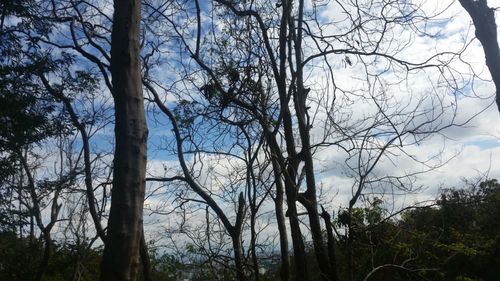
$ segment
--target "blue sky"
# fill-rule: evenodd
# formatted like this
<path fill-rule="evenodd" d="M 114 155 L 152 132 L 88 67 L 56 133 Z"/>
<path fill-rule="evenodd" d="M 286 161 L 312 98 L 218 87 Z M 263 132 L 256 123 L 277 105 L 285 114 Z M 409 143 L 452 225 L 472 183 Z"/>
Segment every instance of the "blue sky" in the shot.
<path fill-rule="evenodd" d="M 413 145 L 408 137 L 404 152 L 396 148 L 391 151 L 400 157 L 384 158 L 374 171 L 374 176 L 383 176 L 389 174 L 417 173 L 426 171 L 426 166 L 412 160 L 412 156 L 433 165 L 446 164 L 432 171 L 416 176 L 415 185 L 422 188 L 417 192 L 392 198 L 390 187 L 378 186 L 374 192 L 386 192 L 385 199 L 399 206 L 436 198 L 441 186 L 449 187 L 459 185 L 463 177 L 485 176 L 492 178 L 500 178 L 500 131 L 500 115 L 494 104 L 465 126 L 446 129 L 440 134 Z M 346 66 L 344 55 L 332 55 L 327 59 L 334 71 L 335 81 L 340 88 L 353 91 L 353 95 L 337 93 L 336 117 L 348 123 L 376 114 L 377 108 L 365 97 L 367 90 L 372 89 L 374 94 L 387 94 L 393 99 L 386 105 L 392 109 L 405 105 L 409 97 L 423 100 L 422 109 L 432 108 L 432 95 L 440 96 L 443 104 L 458 103 L 456 115 L 449 111 L 440 118 L 447 123 L 454 117 L 459 124 L 491 104 L 494 88 L 484 63 L 484 55 L 478 42 L 474 41 L 462 57 L 469 65 L 459 62 L 453 65 L 456 74 L 465 73 L 472 68 L 482 80 L 478 79 L 466 88 L 471 96 L 473 91 L 482 98 L 455 97 L 443 87 L 437 71 L 411 73 L 410 78 L 403 83 L 391 85 L 392 79 L 396 79 L 395 72 L 390 71 L 383 75 L 384 81 L 376 86 L 365 84 L 365 70 L 361 60 L 368 58 L 351 56 L 353 66 Z M 412 44 L 409 48 L 402 51 L 397 55 L 411 60 L 420 61 L 433 53 L 445 50 L 459 50 L 474 34 L 470 19 L 457 2 L 440 17 L 446 19 L 427 26 L 432 31 L 438 32 L 440 36 L 433 38 L 421 36 L 412 36 L 398 29 L 394 31 L 395 44 L 388 42 L 386 48 L 393 48 L 398 40 L 406 40 Z M 336 147 L 322 149 L 315 155 L 318 185 L 324 190 L 320 201 L 332 210 L 347 206 L 355 183 L 356 174 L 346 168 L 346 154 Z M 163 167 L 168 167 L 168 173 L 174 173 L 178 165 L 170 150 L 161 150 L 173 140 L 170 123 L 162 114 L 147 113 L 150 135 L 148 151 L 150 156 L 148 166 L 149 175 L 164 176 L 166 171 Z M 200 173 L 200 179 L 214 195 L 224 196 L 224 185 L 229 179 L 229 171 L 233 160 L 221 160 L 202 154 L 207 161 L 202 165 L 198 162 L 194 164 L 194 170 Z M 314 90 L 311 96 L 318 99 L 310 105 L 318 108 L 317 122 L 312 131 L 313 140 L 319 140 L 323 137 L 322 122 L 327 119 L 324 104 L 317 102 L 324 93 L 320 89 L 327 89 L 327 95 L 333 95 L 332 83 L 325 78 L 325 65 L 318 64 L 308 67 L 306 84 Z M 166 58 L 157 65 L 154 72 L 155 78 L 167 85 L 182 78 L 183 70 L 176 55 L 179 46 L 169 43 L 164 46 Z M 93 144 L 101 150 L 112 148 L 109 142 L 113 137 L 113 127 L 109 126 L 93 138 Z M 172 90 L 191 98 L 202 98 L 193 85 L 188 82 L 175 84 Z M 322 19 L 340 20 L 346 17 L 334 4 L 320 8 Z M 152 206 L 171 202 L 169 209 L 177 203 L 171 196 L 150 199 L 145 203 Z M 427 1 L 424 7 L 430 11 L 436 10 L 436 5 L 444 7 L 446 1 Z M 178 216 L 173 215 L 167 218 L 152 216 L 145 219 L 153 221 L 160 219 L 166 224 L 178 220 Z M 376 72 L 383 68 L 387 61 L 376 61 L 370 70 Z M 199 133 L 197 141 L 208 140 L 218 136 Z M 175 105 L 176 96 L 169 95 L 166 99 L 171 110 Z M 334 33 L 347 26 L 334 26 L 324 32 Z M 198 213 L 192 213 L 193 223 L 202 221 Z M 235 208 L 232 204 L 219 200 L 228 209 Z M 489 1 L 490 6 L 500 6 L 500 1 Z M 374 138 L 374 142 L 382 143 L 388 139 Z M 202 74 L 192 79 L 199 84 Z M 312 41 L 306 41 L 305 46 L 313 47 Z M 327 96 L 325 100 L 333 101 L 333 96 Z M 306 55 L 314 52 L 310 49 L 305 51 Z M 345 120 L 338 116 L 345 112 Z M 204 22 L 203 27 L 208 26 L 208 22 Z M 469 77 L 464 74 L 464 81 Z M 271 28 L 270 33 L 277 31 Z M 215 176 L 220 178 L 217 182 Z"/>

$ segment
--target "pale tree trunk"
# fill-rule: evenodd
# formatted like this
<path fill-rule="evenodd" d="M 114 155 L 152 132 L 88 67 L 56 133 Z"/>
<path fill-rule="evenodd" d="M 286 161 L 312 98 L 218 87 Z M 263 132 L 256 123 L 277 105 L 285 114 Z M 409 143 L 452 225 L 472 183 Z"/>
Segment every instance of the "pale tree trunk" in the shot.
<path fill-rule="evenodd" d="M 115 136 L 116 144 L 114 158 L 113 183 L 111 206 L 108 223 L 108 230 L 101 268 L 101 280 L 136 280 L 140 263 L 140 249 L 142 234 L 142 224 L 146 161 L 147 161 L 147 138 L 148 132 L 145 117 L 143 101 L 139 54 L 140 6 L 140 0 L 115 0 L 112 35 L 111 54 L 111 71 L 113 82 L 113 94 L 115 105 Z"/>

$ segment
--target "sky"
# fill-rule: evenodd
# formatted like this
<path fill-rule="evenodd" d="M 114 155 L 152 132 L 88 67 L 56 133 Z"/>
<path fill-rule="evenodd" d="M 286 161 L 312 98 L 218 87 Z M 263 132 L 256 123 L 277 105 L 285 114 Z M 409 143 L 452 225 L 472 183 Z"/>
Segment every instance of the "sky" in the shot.
<path fill-rule="evenodd" d="M 460 59 L 450 65 L 451 72 L 440 73 L 430 70 L 426 72 L 414 71 L 404 83 L 383 87 L 384 83 L 373 83 L 371 90 L 375 93 L 383 92 L 391 97 L 391 108 L 397 108 L 407 104 L 416 106 L 415 102 L 422 101 L 423 105 L 419 108 L 424 110 L 441 105 L 452 105 L 449 109 L 439 119 L 444 125 L 452 122 L 457 125 L 444 129 L 437 134 L 417 142 L 409 135 L 401 140 L 404 149 L 393 148 L 391 157 L 382 159 L 373 171 L 377 176 L 415 174 L 407 183 L 412 192 L 398 190 L 389 185 L 378 185 L 366 190 L 367 194 L 385 199 L 388 212 L 395 212 L 404 207 L 436 199 L 443 188 L 464 187 L 464 180 L 475 181 L 500 177 L 500 116 L 493 97 L 495 90 L 484 61 L 484 54 L 478 40 L 473 40 L 474 28 L 469 16 L 456 1 L 422 1 L 422 8 L 430 14 L 443 10 L 432 22 L 425 25 L 427 31 L 434 34 L 433 38 L 426 36 L 409 36 L 402 30 L 395 29 L 392 35 L 401 40 L 407 40 L 411 46 L 400 51 L 398 56 L 409 61 L 421 61 L 438 52 L 463 50 L 466 41 L 470 43 Z M 346 153 L 333 146 L 332 148 L 318 150 L 314 157 L 318 184 L 320 188 L 319 201 L 334 212 L 348 206 L 356 181 L 353 172 L 345 168 Z M 329 61 L 333 67 L 338 87 L 352 90 L 366 90 L 360 82 L 365 71 L 357 56 L 349 56 L 353 64 L 348 66 L 343 56 L 331 56 Z M 156 146 L 149 146 L 155 148 L 149 151 L 154 157 L 148 164 L 149 175 L 164 175 L 175 170 L 176 160 Z M 215 160 L 200 170 L 201 180 L 215 192 L 220 191 L 210 174 L 215 171 L 222 176 L 228 165 Z M 178 226 L 178 217 L 171 216 L 163 217 L 152 215 L 145 217 L 145 222 L 153 228 L 166 230 Z M 472 69 L 477 76 L 473 82 L 461 87 L 459 92 L 450 92 L 439 76 L 449 78 L 453 76 L 466 80 L 470 78 L 468 74 Z M 308 71 L 306 84 L 313 89 L 325 89 L 324 69 L 312 67 Z M 320 19 L 326 22 L 345 20 L 346 14 L 341 12 L 337 5 L 321 6 Z M 374 103 L 355 103 L 349 120 L 355 120 L 374 113 Z M 165 204 L 163 195 L 150 197 L 145 203 L 148 208 L 159 206 L 171 211 L 176 205 Z M 164 129 L 152 125 L 150 132 L 152 138 L 169 138 Z M 192 224 L 205 223 L 201 208 L 197 213 L 187 214 Z M 312 138 L 318 140 L 325 134 L 320 125 L 312 128 Z M 389 85 L 398 75 L 390 72 L 382 76 Z M 372 72 L 380 71 L 385 66 L 384 61 L 373 63 Z M 326 32 L 333 32 L 350 27 L 339 25 Z M 273 234 L 276 229 L 263 227 L 263 233 Z M 320 111 L 317 116 L 317 120 L 325 119 L 327 114 Z M 490 7 L 500 7 L 500 1 L 490 1 Z M 265 215 L 262 220 L 263 225 L 272 218 Z M 387 48 L 398 48 L 388 41 Z M 342 106 L 349 101 L 338 99 Z M 171 106 L 176 100 L 168 97 Z M 226 209 L 235 209 L 230 205 L 224 205 Z M 414 97 L 414 101 L 408 101 L 409 96 Z M 449 58 L 445 54 L 438 59 Z M 322 4 L 328 1 L 315 1 Z M 344 108 L 338 107 L 340 113 Z M 155 184 L 151 189 L 157 189 Z"/>
<path fill-rule="evenodd" d="M 476 118 L 462 126 L 457 126 L 446 129 L 439 135 L 426 140 L 418 144 L 406 147 L 410 154 L 417 156 L 421 159 L 431 159 L 445 164 L 436 169 L 417 176 L 415 184 L 420 189 L 414 194 L 399 195 L 395 200 L 398 204 L 405 205 L 436 198 L 441 188 L 463 187 L 463 179 L 473 180 L 479 178 L 500 178 L 500 115 L 492 97 L 495 91 L 493 82 L 476 80 L 473 85 L 468 85 L 456 100 L 449 100 L 458 104 L 455 119 L 460 123 L 481 112 Z M 445 1 L 421 1 L 423 8 L 431 13 L 450 5 L 434 24 L 428 26 L 430 32 L 434 32 L 439 35 L 432 38 L 422 36 L 414 38 L 413 46 L 404 53 L 405 57 L 417 61 L 433 51 L 460 50 L 463 46 L 465 41 L 472 39 L 474 35 L 474 28 L 468 15 L 457 2 Z M 469 62 L 472 69 L 483 79 L 489 80 L 490 76 L 484 61 L 484 54 L 478 40 L 473 40 L 464 55 L 463 60 Z M 351 192 L 342 192 L 343 187 L 351 183 L 350 179 L 337 174 L 326 171 L 324 175 L 323 183 L 337 189 L 338 197 L 332 199 L 345 207 Z M 396 163 L 381 163 L 380 170 L 403 169 L 418 171 L 426 168 L 406 158 L 397 160 Z M 418 80 L 423 77 L 417 77 L 417 82 L 411 82 L 407 90 L 413 93 L 425 92 L 425 79 Z M 453 64 L 455 70 L 466 72 L 469 66 L 462 63 Z M 490 7 L 500 7 L 500 1 L 488 1 Z M 476 94 L 482 98 L 468 98 Z M 328 10 L 323 13 L 327 14 L 336 12 Z M 334 160 L 336 155 L 331 155 Z"/>
<path fill-rule="evenodd" d="M 478 116 L 464 125 L 451 127 L 442 131 L 440 135 L 425 140 L 415 145 L 409 145 L 405 148 L 412 153 L 428 159 L 439 157 L 448 163 L 437 169 L 418 178 L 418 183 L 425 188 L 416 198 L 435 198 L 439 186 L 451 186 L 459 183 L 463 177 L 487 176 L 491 178 L 500 177 L 500 166 L 495 163 L 500 143 L 500 115 L 493 103 L 494 85 L 489 81 L 482 81 L 476 78 L 473 84 L 467 85 L 461 93 L 451 94 L 430 92 L 428 84 L 439 86 L 431 91 L 447 91 L 438 85 L 439 81 L 431 75 L 440 75 L 431 71 L 427 73 L 416 73 L 402 86 L 398 86 L 398 94 L 391 88 L 387 90 L 394 98 L 394 102 L 404 103 L 410 95 L 425 98 L 425 101 L 431 103 L 433 93 L 443 98 L 443 103 L 457 103 L 456 115 L 447 112 L 443 118 L 443 122 L 449 122 L 453 117 L 456 124 L 461 124 L 480 112 Z M 430 14 L 450 6 L 426 27 L 429 32 L 437 34 L 432 38 L 414 35 L 411 39 L 411 47 L 405 48 L 399 55 L 409 61 L 421 61 L 434 53 L 451 50 L 457 51 L 463 48 L 464 43 L 472 39 L 474 30 L 469 17 L 459 4 L 452 1 L 421 1 L 423 9 Z M 474 39 L 462 57 L 469 65 L 457 61 L 451 66 L 456 73 L 467 73 L 470 66 L 481 79 L 489 79 L 489 74 L 484 62 L 484 54 L 478 41 Z M 330 60 L 335 69 L 336 80 L 340 88 L 353 89 L 359 84 L 357 79 L 363 79 L 355 74 L 363 71 L 363 65 L 357 62 L 355 57 L 350 57 L 354 62 L 352 67 L 347 67 L 341 57 L 332 57 Z M 345 190 L 344 184 L 349 180 L 334 171 L 334 167 L 323 162 L 342 162 L 342 155 L 333 151 L 322 151 L 317 159 L 323 169 L 320 176 L 323 185 L 342 186 L 333 190 Z M 320 14 L 325 21 L 342 19 L 346 17 L 336 5 L 327 5 Z M 324 73 L 312 69 L 306 82 L 312 88 L 324 84 Z M 372 112 L 375 105 L 368 103 L 356 106 L 354 117 Z M 401 160 L 396 165 L 401 167 L 419 166 L 407 160 Z M 152 138 L 166 133 L 161 127 L 157 129 L 152 126 Z M 312 129 L 313 138 L 321 136 L 321 126 L 317 126 L 318 130 Z M 489 1 L 490 6 L 500 6 L 500 1 Z M 155 150 L 154 155 L 160 159 L 165 155 Z M 394 165 L 387 164 L 379 169 L 393 169 Z M 407 38 L 403 31 L 397 39 Z M 395 77 L 388 74 L 386 78 L 389 81 Z M 469 98 L 476 93 L 481 98 Z M 318 119 L 325 118 L 320 114 Z M 441 150 L 441 155 L 435 156 Z"/>
<path fill-rule="evenodd" d="M 404 110 L 405 104 L 412 108 L 423 102 L 418 109 L 429 110 L 438 105 L 453 106 L 438 118 L 444 125 L 453 122 L 460 125 L 443 129 L 440 133 L 417 142 L 409 135 L 395 142 L 404 144 L 403 149 L 392 147 L 391 157 L 382 159 L 373 171 L 375 176 L 415 174 L 408 183 L 413 187 L 413 192 L 402 192 L 387 185 L 379 185 L 367 190 L 372 196 L 383 197 L 390 212 L 415 203 L 435 199 L 442 188 L 463 187 L 463 179 L 500 178 L 500 114 L 493 101 L 494 87 L 484 62 L 484 54 L 478 41 L 473 39 L 461 57 L 462 61 L 457 60 L 450 67 L 453 71 L 442 74 L 433 70 L 412 72 L 404 83 L 392 83 L 399 77 L 395 70 L 382 74 L 380 80 L 372 80 L 370 85 L 362 82 L 367 73 L 360 59 L 373 63 L 369 69 L 372 73 L 383 71 L 388 61 L 373 61 L 368 57 L 348 56 L 353 65 L 347 64 L 345 55 L 333 55 L 328 57 L 338 87 L 355 93 L 364 93 L 360 96 L 338 94 L 335 112 L 338 121 L 352 122 L 374 114 L 377 110 L 376 105 L 364 98 L 371 93 L 391 97 L 386 106 L 392 110 L 402 110 L 403 114 L 397 117 L 403 128 L 413 125 L 405 118 L 411 113 Z M 474 36 L 474 28 L 468 15 L 456 1 L 417 0 L 429 14 L 448 8 L 430 23 L 425 25 L 427 31 L 436 35 L 431 38 L 427 36 L 409 35 L 404 30 L 394 29 L 391 35 L 398 40 L 382 44 L 389 50 L 397 50 L 399 42 L 407 42 L 412 46 L 400 50 L 396 55 L 409 61 L 421 61 L 437 52 L 461 50 Z M 316 150 L 315 161 L 320 203 L 325 205 L 332 213 L 348 206 L 356 180 L 356 174 L 346 168 L 346 163 L 356 166 L 355 157 L 346 160 L 348 155 L 337 146 Z M 205 223 L 203 204 L 191 203 L 197 208 L 195 212 L 179 213 L 166 216 L 153 214 L 159 210 L 164 213 L 174 210 L 180 203 L 174 196 L 185 193 L 186 187 L 169 185 L 158 189 L 159 184 L 150 184 L 149 191 L 154 191 L 145 202 L 145 221 L 152 239 L 160 231 L 168 231 L 179 227 L 181 214 L 194 226 Z M 163 116 L 148 112 L 150 131 L 148 176 L 160 176 L 171 175 L 177 172 L 179 162 L 168 148 L 172 141 L 169 123 Z M 225 192 L 223 187 L 230 180 L 227 169 L 237 165 L 228 160 L 201 154 L 207 161 L 203 167 L 197 163 L 196 170 L 200 174 L 199 181 L 215 193 Z M 331 101 L 333 92 L 331 82 L 325 76 L 325 66 L 314 59 L 306 70 L 306 85 L 312 89 L 311 97 L 319 99 L 326 89 Z M 336 23 L 323 31 L 332 33 L 351 28 L 344 20 L 348 16 L 333 2 L 318 0 L 320 21 Z M 173 60 L 159 65 L 156 73 L 158 80 L 168 82 L 176 81 L 172 88 L 188 95 L 193 86 L 180 82 L 184 74 L 175 67 L 179 61 Z M 450 79 L 451 75 L 467 80 L 471 68 L 478 75 L 473 83 L 461 88 L 461 92 L 450 93 L 440 75 Z M 111 146 L 113 130 L 110 125 L 94 137 L 94 148 L 105 150 Z M 320 140 L 325 134 L 322 121 L 328 118 L 324 108 L 318 107 L 317 122 L 311 131 L 313 140 Z M 259 221 L 263 235 L 268 234 L 271 238 L 277 229 L 266 226 L 273 218 L 271 205 L 265 205 L 262 209 L 267 210 Z M 176 43 L 164 44 L 166 60 L 176 57 Z M 172 109 L 177 99 L 168 94 L 164 99 Z M 217 199 L 230 214 L 235 206 Z M 500 0 L 489 1 L 491 7 L 500 7 Z M 380 138 L 374 140 L 382 145 L 388 139 Z M 304 46 L 314 48 L 313 42 L 307 41 Z M 200 135 L 197 137 L 209 139 L 214 136 Z M 312 8 L 312 1 L 306 1 L 308 8 Z M 312 108 L 316 109 L 317 103 L 311 103 Z M 438 59 L 448 58 L 445 54 Z M 424 114 L 418 118 L 429 117 Z M 497 23 L 500 17 L 497 12 Z M 313 49 L 304 53 L 312 53 Z M 190 198 L 198 198 L 190 194 Z"/>

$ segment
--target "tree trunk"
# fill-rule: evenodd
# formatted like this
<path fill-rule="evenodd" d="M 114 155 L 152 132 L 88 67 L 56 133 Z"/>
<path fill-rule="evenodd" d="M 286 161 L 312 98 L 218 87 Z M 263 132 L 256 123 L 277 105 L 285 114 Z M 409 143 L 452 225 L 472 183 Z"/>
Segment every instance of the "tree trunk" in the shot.
<path fill-rule="evenodd" d="M 477 1 L 473 0 L 459 0 L 460 3 L 472 18 L 476 30 L 475 32 L 476 36 L 481 43 L 485 54 L 486 63 L 496 87 L 496 100 L 499 111 L 500 111 L 500 52 L 497 37 L 497 27 L 495 21 L 494 9 L 488 7 L 486 0 L 481 0 Z"/>
<path fill-rule="evenodd" d="M 235 264 L 237 276 L 237 280 L 242 281 L 243 281 L 247 280 L 244 272 L 243 261 L 243 256 L 241 240 L 241 236 L 239 231 L 235 231 L 238 233 L 231 236 L 233 244 L 233 249 L 235 257 Z"/>
<path fill-rule="evenodd" d="M 294 254 L 295 280 L 305 281 L 311 279 L 308 274 L 306 252 L 298 218 L 296 202 L 297 202 L 297 189 L 294 180 L 296 177 L 296 172 L 298 165 L 297 156 L 295 152 L 295 145 L 293 137 L 293 130 L 291 124 L 291 116 L 283 96 L 280 96 L 280 100 L 284 114 L 283 120 L 286 134 L 289 136 L 286 139 L 288 155 L 294 155 L 288 158 L 288 164 L 285 163 L 280 146 L 279 146 L 274 134 L 269 131 L 265 122 L 261 121 L 261 125 L 271 150 L 277 158 L 273 160 L 273 166 L 275 177 L 277 182 L 283 176 L 285 194 L 286 192 L 287 210 L 286 215 L 289 219 Z M 283 238 L 280 231 L 280 239 Z"/>
<path fill-rule="evenodd" d="M 322 280 L 328 280 L 331 275 L 331 270 L 323 239 L 316 195 L 316 186 L 313 161 L 310 140 L 310 131 L 311 125 L 306 102 L 309 89 L 304 88 L 302 56 L 302 34 L 303 28 L 302 28 L 304 9 L 304 0 L 299 0 L 297 23 L 297 28 L 295 28 L 294 20 L 291 17 L 289 22 L 291 33 L 291 38 L 294 44 L 295 51 L 296 77 L 295 76 L 296 87 L 293 93 L 293 101 L 298 123 L 300 138 L 302 147 L 299 154 L 302 161 L 304 161 L 304 166 L 306 181 L 306 192 L 298 198 L 307 210 L 315 254 L 321 273 Z"/>
<path fill-rule="evenodd" d="M 147 244 L 144 235 L 144 230 L 142 233 L 140 249 L 140 255 L 142 266 L 143 280 L 146 281 L 152 281 L 152 271 L 149 254 Z"/>
<path fill-rule="evenodd" d="M 256 210 L 252 208 L 251 211 L 250 221 L 251 237 L 250 250 L 251 248 L 252 262 L 253 269 L 255 276 L 254 281 L 259 281 L 259 269 L 256 246 L 257 233 L 256 232 Z"/>
<path fill-rule="evenodd" d="M 347 244 L 347 260 L 348 258 L 347 268 L 349 279 L 347 280 L 351 281 L 354 281 L 354 271 L 355 267 L 354 263 L 354 259 L 353 238 L 354 240 L 353 232 L 352 217 L 353 203 L 351 203 L 349 208 L 348 211 L 349 219 L 347 227 L 348 231 Z"/>
<path fill-rule="evenodd" d="M 229 232 L 232 239 L 235 258 L 235 265 L 237 273 L 237 279 L 240 281 L 246 281 L 247 279 L 244 270 L 244 265 L 243 250 L 242 246 L 241 237 L 243 222 L 245 214 L 245 206 L 244 193 L 240 192 L 238 200 L 238 208 L 237 210 L 235 226 L 228 229 Z"/>
<path fill-rule="evenodd" d="M 44 251 L 41 262 L 38 266 L 38 267 L 35 279 L 36 281 L 40 281 L 43 280 L 43 276 L 45 273 L 49 263 L 49 261 L 52 255 L 52 244 L 51 237 L 50 233 L 48 233 L 42 230 L 44 234 L 43 233 L 44 241 Z"/>
<path fill-rule="evenodd" d="M 333 234 L 333 227 L 331 221 L 331 217 L 329 213 L 321 206 L 322 210 L 321 216 L 324 220 L 327 233 L 327 241 L 328 253 L 330 264 L 330 279 L 333 281 L 337 281 L 339 280 L 337 272 L 336 256 L 335 251 L 335 238 Z"/>
<path fill-rule="evenodd" d="M 289 218 L 292 241 L 294 249 L 294 253 L 295 271 L 296 273 L 295 280 L 310 280 L 308 273 L 307 265 L 307 261 L 303 239 L 298 218 L 295 196 L 291 192 L 287 192 L 287 204 L 288 206 L 287 215 Z M 289 188 L 285 189 L 289 191 Z"/>
<path fill-rule="evenodd" d="M 147 159 L 147 138 L 148 132 L 145 117 L 142 92 L 141 73 L 139 57 L 140 0 L 114 0 L 114 11 L 111 50 L 111 72 L 113 80 L 113 94 L 115 105 L 115 148 L 111 207 L 108 222 L 108 230 L 101 268 L 101 280 L 136 280 L 140 262 L 140 249 L 142 234 L 142 222 L 146 163 Z"/>
<path fill-rule="evenodd" d="M 275 204 L 276 216 L 280 240 L 281 264 L 280 273 L 280 277 L 282 281 L 290 281 L 290 266 L 288 246 L 288 239 L 285 221 L 285 217 L 283 211 L 283 198 L 284 193 L 283 186 L 280 175 L 279 170 L 279 165 L 277 164 L 275 159 L 272 160 L 276 186 L 276 197 L 274 200 Z"/>

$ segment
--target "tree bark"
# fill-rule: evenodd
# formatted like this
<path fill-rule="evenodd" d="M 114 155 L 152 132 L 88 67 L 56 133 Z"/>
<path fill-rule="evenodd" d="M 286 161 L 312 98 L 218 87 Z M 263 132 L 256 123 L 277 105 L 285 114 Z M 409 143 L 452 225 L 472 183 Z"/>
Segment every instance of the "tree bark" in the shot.
<path fill-rule="evenodd" d="M 307 97 L 309 90 L 305 88 L 304 84 L 303 73 L 302 44 L 303 38 L 302 34 L 303 28 L 304 0 L 299 0 L 297 23 L 297 27 L 295 28 L 294 20 L 291 18 L 289 23 L 290 27 L 291 37 L 295 51 L 295 57 L 296 71 L 295 76 L 296 86 L 293 92 L 293 101 L 297 119 L 301 143 L 300 160 L 304 161 L 304 167 L 306 182 L 306 191 L 302 194 L 298 198 L 307 210 L 315 254 L 321 273 L 322 280 L 329 280 L 331 275 L 331 269 L 328 255 L 327 255 L 323 239 L 316 195 L 316 186 L 314 168 L 311 148 L 310 133 L 311 124 L 306 103 Z"/>
<path fill-rule="evenodd" d="M 286 215 L 289 216 L 290 228 L 294 250 L 295 274 L 296 272 L 295 280 L 310 280 L 310 277 L 308 273 L 307 260 L 305 251 L 305 247 L 300 227 L 300 223 L 298 219 L 298 215 L 296 203 L 296 197 L 293 191 L 291 191 L 289 187 L 286 188 L 287 202 L 288 207 Z"/>
<path fill-rule="evenodd" d="M 242 281 L 243 281 L 247 280 L 246 276 L 244 272 L 243 259 L 242 245 L 241 240 L 241 236 L 239 233 L 232 236 L 231 235 L 233 245 L 233 249 L 235 258 L 235 265 L 237 277 L 237 280 Z"/>
<path fill-rule="evenodd" d="M 144 231 L 142 232 L 140 250 L 140 255 L 142 266 L 142 272 L 143 280 L 146 281 L 152 281 L 152 270 L 151 265 L 150 258 L 146 241 L 144 235 Z"/>
<path fill-rule="evenodd" d="M 38 267 L 35 279 L 34 280 L 38 281 L 42 281 L 47 268 L 51 257 L 53 252 L 52 241 L 50 237 L 51 235 L 45 231 L 42 232 L 44 232 L 43 236 L 44 240 L 44 250 L 43 254 L 42 259 Z"/>
<path fill-rule="evenodd" d="M 255 210 L 252 205 L 251 209 L 250 222 L 251 236 L 250 247 L 252 259 L 252 265 L 254 273 L 254 279 L 255 281 L 259 281 L 259 269 L 257 253 L 256 244 L 257 237 L 256 228 L 256 210 Z"/>
<path fill-rule="evenodd" d="M 322 211 L 321 216 L 324 220 L 327 233 L 327 245 L 331 271 L 330 274 L 330 279 L 333 281 L 337 281 L 339 280 L 337 272 L 336 254 L 335 251 L 335 238 L 333 234 L 333 228 L 330 215 L 321 205 Z"/>
<path fill-rule="evenodd" d="M 480 0 L 476 1 L 472 0 L 459 0 L 460 3 L 468 13 L 472 19 L 476 30 L 475 34 L 477 38 L 482 44 L 485 55 L 486 62 L 496 88 L 496 100 L 499 111 L 500 111 L 500 52 L 497 37 L 497 27 L 495 21 L 494 9 L 488 7 L 486 0 Z"/>
<path fill-rule="evenodd" d="M 296 206 L 298 191 L 294 181 L 296 177 L 296 172 L 298 165 L 297 156 L 294 149 L 295 147 L 294 140 L 290 138 L 286 139 L 287 147 L 287 152 L 293 156 L 289 158 L 288 164 L 285 164 L 285 161 L 281 153 L 281 149 L 274 135 L 268 131 L 265 122 L 261 121 L 261 125 L 272 152 L 277 159 L 272 162 L 276 162 L 276 166 L 273 166 L 275 176 L 279 176 L 275 181 L 282 180 L 279 178 L 283 176 L 285 195 L 286 193 L 287 208 L 286 215 L 289 220 L 294 254 L 295 276 L 294 280 L 309 280 L 310 278 L 308 273 L 307 262 L 305 247 L 298 217 L 297 206 Z M 289 115 L 288 107 L 282 109 L 284 112 L 284 116 L 283 121 L 285 125 L 285 131 L 291 130 L 291 118 Z"/>
<path fill-rule="evenodd" d="M 274 172 L 276 188 L 276 197 L 274 200 L 275 204 L 276 216 L 280 240 L 281 264 L 280 273 L 280 277 L 282 281 L 290 281 L 290 265 L 288 245 L 288 239 L 285 221 L 285 217 L 283 211 L 283 206 L 284 192 L 280 174 L 279 171 L 279 165 L 277 164 L 275 159 L 272 159 L 272 164 Z"/>
<path fill-rule="evenodd" d="M 235 258 L 235 265 L 237 274 L 237 278 L 239 281 L 243 281 L 247 280 L 244 270 L 244 261 L 242 243 L 241 239 L 242 227 L 244 218 L 245 208 L 245 202 L 243 193 L 239 194 L 237 215 L 236 219 L 235 226 L 230 229 L 230 234 L 232 239 Z"/>
<path fill-rule="evenodd" d="M 115 0 L 113 22 L 111 50 L 111 72 L 113 80 L 113 94 L 115 105 L 115 145 L 112 196 L 111 207 L 108 222 L 108 230 L 101 268 L 101 280 L 136 280 L 138 275 L 143 222 L 143 207 L 146 163 L 147 159 L 147 141 L 148 131 L 145 118 L 139 55 L 140 7 L 140 0 Z"/>

